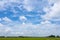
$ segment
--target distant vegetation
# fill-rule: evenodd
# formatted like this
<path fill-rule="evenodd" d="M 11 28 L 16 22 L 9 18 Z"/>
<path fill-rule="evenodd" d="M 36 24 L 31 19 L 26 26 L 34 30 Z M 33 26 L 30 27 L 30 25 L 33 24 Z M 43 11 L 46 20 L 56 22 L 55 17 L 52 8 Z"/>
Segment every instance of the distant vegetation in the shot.
<path fill-rule="evenodd" d="M 21 38 L 17 37 L 19 38 L 0 38 L 0 40 L 60 40 L 60 38 L 56 38 L 52 37 L 54 38 L 48 37 L 43 37 L 31 38 L 30 37 L 26 38 Z"/>
<path fill-rule="evenodd" d="M 0 40 L 60 40 L 60 36 L 50 35 L 51 36 L 41 37 L 35 37 L 23 36 L 0 36 Z"/>
<path fill-rule="evenodd" d="M 49 37 L 58 37 L 59 39 L 60 36 L 56 35 L 58 36 L 52 35 L 48 36 Z"/>
<path fill-rule="evenodd" d="M 33 38 L 35 37 L 23 36 L 5 36 L 7 37 L 3 36 L 0 36 L 0 38 Z M 58 36 L 52 35 L 46 37 L 51 37 L 56 38 L 54 37 L 60 38 L 60 36 L 56 35 Z"/>

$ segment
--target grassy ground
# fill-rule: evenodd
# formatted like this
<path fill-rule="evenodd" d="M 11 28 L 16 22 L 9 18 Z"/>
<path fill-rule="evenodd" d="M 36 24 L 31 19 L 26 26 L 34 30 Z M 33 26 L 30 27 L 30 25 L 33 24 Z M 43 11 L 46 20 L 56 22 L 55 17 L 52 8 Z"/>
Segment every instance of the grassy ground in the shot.
<path fill-rule="evenodd" d="M 0 38 L 0 40 L 60 40 L 60 38 Z"/>

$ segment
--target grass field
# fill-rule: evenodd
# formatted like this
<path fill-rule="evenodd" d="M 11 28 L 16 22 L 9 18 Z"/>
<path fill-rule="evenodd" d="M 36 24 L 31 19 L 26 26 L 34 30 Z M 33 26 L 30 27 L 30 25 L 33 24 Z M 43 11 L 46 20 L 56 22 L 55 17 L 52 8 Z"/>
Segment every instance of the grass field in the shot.
<path fill-rule="evenodd" d="M 0 40 L 60 40 L 60 38 L 0 38 Z"/>

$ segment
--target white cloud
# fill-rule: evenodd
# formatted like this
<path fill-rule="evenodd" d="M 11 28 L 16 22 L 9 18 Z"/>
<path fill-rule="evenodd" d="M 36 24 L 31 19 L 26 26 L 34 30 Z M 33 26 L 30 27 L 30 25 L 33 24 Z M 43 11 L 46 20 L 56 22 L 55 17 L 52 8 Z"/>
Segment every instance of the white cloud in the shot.
<path fill-rule="evenodd" d="M 19 19 L 23 21 L 24 21 L 28 19 L 24 16 L 20 16 Z"/>
<path fill-rule="evenodd" d="M 24 8 L 28 11 L 32 11 L 34 8 L 30 5 L 30 1 L 28 0 L 24 0 Z"/>
<path fill-rule="evenodd" d="M 23 25 L 23 24 L 18 23 L 18 24 L 16 23 L 14 24 L 12 23 L 10 25 L 12 24 L 13 26 L 9 26 L 9 25 L 6 26 L 6 25 L 4 27 L 6 27 L 6 28 L 4 28 L 5 32 L 8 33 L 7 35 L 10 34 L 10 35 L 14 34 L 14 35 L 23 35 L 24 36 L 25 35 L 25 36 L 47 36 L 47 35 L 51 35 L 52 34 L 58 35 L 56 34 L 57 33 L 57 29 L 56 28 L 59 27 L 60 25 L 59 26 L 55 24 L 50 23 L 49 21 L 42 21 L 41 24 L 37 24 L 36 25 L 31 23 L 27 23 Z M 1 30 L 1 29 L 0 30 Z M 3 31 L 3 30 L 2 30 Z M 9 33 L 8 33 L 9 32 Z"/>
<path fill-rule="evenodd" d="M 28 6 L 24 6 L 24 7 L 27 11 L 31 11 L 35 8 Z"/>
<path fill-rule="evenodd" d="M 5 17 L 1 19 L 4 20 L 6 22 L 12 22 L 12 20 L 7 17 Z"/>
<path fill-rule="evenodd" d="M 25 34 L 22 32 L 12 32 L 10 33 L 14 35 L 15 34 L 17 36 Z"/>
<path fill-rule="evenodd" d="M 16 35 L 16 34 L 19 34 L 19 35 L 26 35 L 27 36 L 27 35 L 31 35 L 31 36 L 33 35 L 33 36 L 36 36 L 37 35 L 37 36 L 42 36 L 42 35 L 50 35 L 50 34 L 54 34 L 57 35 L 56 33 L 59 33 L 59 32 L 57 32 L 59 30 L 55 28 L 59 27 L 60 25 L 57 25 L 57 24 L 52 24 L 50 21 L 47 21 L 53 18 L 53 17 L 57 17 L 57 18 L 60 17 L 60 7 L 59 4 L 60 4 L 59 2 L 56 2 L 53 7 L 50 8 L 44 8 L 44 10 L 47 14 L 42 17 L 44 19 L 46 20 L 41 22 L 41 24 L 32 24 L 32 23 L 25 23 L 26 20 L 28 19 L 25 16 L 21 16 L 19 18 L 23 22 L 23 24 L 20 24 L 20 22 L 16 23 L 15 22 L 12 22 L 12 20 L 7 17 L 2 18 L 2 20 L 3 20 L 9 23 L 3 26 L 3 24 L 0 23 L 0 26 L 3 26 L 3 27 L 0 27 L 1 32 L 5 32 L 7 35 L 12 35 L 12 34 L 15 34 Z M 30 0 L 28 1 L 28 0 L 24 0 L 24 3 L 25 3 L 24 6 L 26 10 L 28 10 L 28 11 L 32 11 L 34 8 L 36 8 L 36 6 L 37 6 L 38 9 L 40 9 L 40 8 L 38 8 L 38 7 L 43 6 L 44 3 L 42 5 L 40 1 L 38 3 L 36 2 L 37 0 Z M 19 3 L 20 1 L 17 1 L 17 0 L 9 0 L 7 1 L 7 5 L 13 6 L 12 5 L 8 4 L 8 1 L 10 2 L 16 2 L 16 1 Z M 2 7 L 3 8 L 5 4 L 5 2 L 0 2 L 1 3 L 0 6 L 2 6 L 0 8 Z M 17 12 L 14 11 L 16 14 Z M 11 21 L 12 23 L 10 23 Z M 31 16 L 31 15 L 28 15 Z M 60 34 L 57 34 L 60 35 Z M 4 4 L 2 5 L 2 4 Z M 39 4 L 37 5 L 37 4 Z M 50 9 L 52 9 L 50 10 Z M 25 24 L 23 25 L 23 24 Z M 36 5 L 35 4 L 36 4 Z M 41 4 L 41 5 L 40 4 Z M 13 5 L 14 6 L 14 5 Z M 58 16 L 59 15 L 59 16 Z M 1 20 L 1 19 L 0 19 Z M 60 20 L 60 19 L 59 19 Z M 7 33 L 8 33 L 8 34 Z M 4 34 L 3 34 L 4 35 Z"/>
<path fill-rule="evenodd" d="M 0 1 L 0 12 L 2 10 L 6 10 L 7 8 L 16 6 L 22 3 L 24 1 L 20 0 L 4 0 Z"/>
<path fill-rule="evenodd" d="M 4 6 L 6 2 L 7 1 L 0 1 L 0 10 L 5 10 Z"/>
<path fill-rule="evenodd" d="M 24 0 L 24 6 L 23 7 L 28 11 L 39 10 L 40 10 L 44 7 L 48 5 L 47 2 L 47 0 Z"/>
<path fill-rule="evenodd" d="M 56 28 L 57 27 L 56 24 L 51 24 L 50 22 L 44 22 L 44 24 L 38 24 L 38 25 L 34 25 L 34 24 L 25 24 L 25 25 L 21 25 L 22 27 L 20 27 L 26 30 L 26 32 L 25 31 L 23 31 L 24 33 L 29 34 L 29 35 L 32 34 L 33 35 L 34 32 L 37 35 L 38 34 L 38 35 L 41 35 L 42 34 L 42 35 L 45 35 L 46 34 L 46 35 L 55 34 L 56 33 Z M 31 30 L 32 32 L 30 33 Z M 45 32 L 43 32 L 44 30 Z M 27 33 L 26 33 L 27 32 Z M 28 33 L 29 32 L 29 33 Z M 46 33 L 47 32 L 47 33 Z"/>
<path fill-rule="evenodd" d="M 10 32 L 12 29 L 10 27 L 6 27 L 5 32 Z"/>
<path fill-rule="evenodd" d="M 56 19 L 54 20 L 58 19 L 59 21 L 60 17 L 59 19 L 60 15 L 60 1 L 58 0 L 59 1 L 55 0 L 57 1 L 53 4 L 55 5 L 51 7 L 46 9 L 48 11 L 43 10 L 46 12 L 46 15 L 42 16 L 42 18 L 47 20 Z"/>
<path fill-rule="evenodd" d="M 39 10 L 44 7 L 47 6 L 47 0 L 41 0 L 43 1 L 39 0 L 3 0 L 1 1 L 0 2 L 0 10 L 6 10 L 6 8 L 11 7 L 12 7 L 12 8 L 16 6 L 17 7 L 20 9 L 22 8 L 18 5 L 23 4 L 23 6 L 27 11 L 38 10 Z M 14 3 L 15 3 L 15 4 L 14 5 Z"/>
<path fill-rule="evenodd" d="M 0 25 L 0 27 L 3 27 L 4 26 L 1 22 Z"/>
<path fill-rule="evenodd" d="M 43 21 L 42 20 L 41 24 L 51 24 L 51 22 L 47 20 Z"/>

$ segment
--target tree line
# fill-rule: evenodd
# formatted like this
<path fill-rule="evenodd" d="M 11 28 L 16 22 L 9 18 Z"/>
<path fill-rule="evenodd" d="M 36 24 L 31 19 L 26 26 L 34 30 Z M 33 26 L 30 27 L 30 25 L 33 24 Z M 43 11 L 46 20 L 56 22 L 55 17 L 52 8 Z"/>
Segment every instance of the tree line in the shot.
<path fill-rule="evenodd" d="M 29 36 L 0 36 L 0 38 L 29 38 Z M 46 37 L 53 37 L 56 38 L 54 37 L 60 38 L 60 36 L 59 35 L 55 36 L 56 35 L 51 35 Z M 31 38 L 32 38 L 32 37 L 31 36 Z"/>

